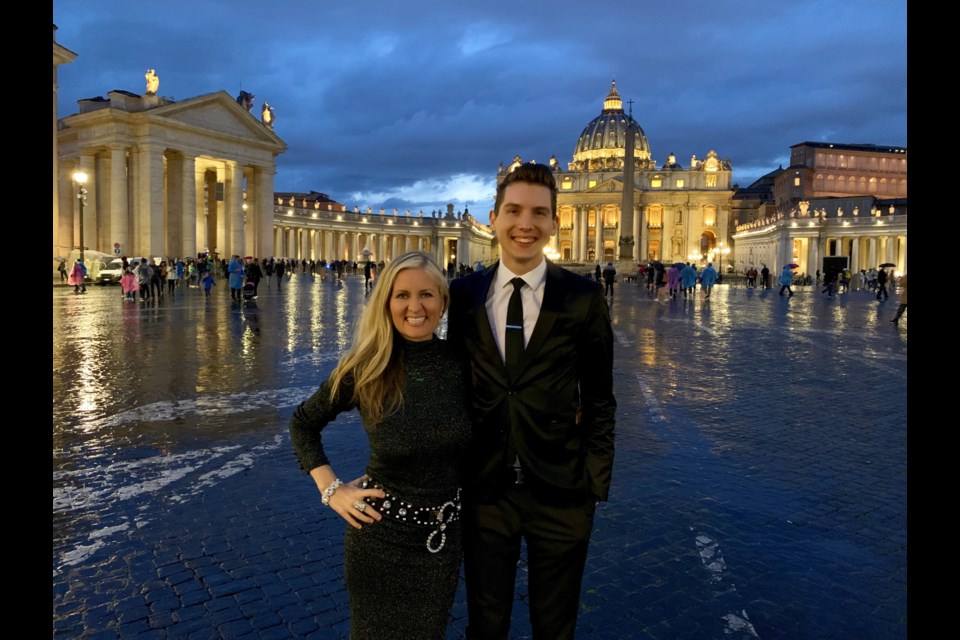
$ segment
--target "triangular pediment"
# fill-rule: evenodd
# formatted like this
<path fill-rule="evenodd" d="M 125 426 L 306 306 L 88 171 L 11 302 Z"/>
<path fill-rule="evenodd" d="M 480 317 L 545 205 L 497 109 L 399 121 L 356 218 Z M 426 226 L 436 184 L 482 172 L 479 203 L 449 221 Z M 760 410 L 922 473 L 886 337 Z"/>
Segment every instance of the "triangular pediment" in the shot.
<path fill-rule="evenodd" d="M 225 92 L 221 91 L 158 107 L 149 111 L 149 118 L 177 123 L 189 127 L 194 127 L 206 133 L 216 132 L 248 142 L 259 142 L 286 148 L 286 146 L 273 131 L 239 104 Z"/>
<path fill-rule="evenodd" d="M 613 178 L 611 179 L 605 180 L 590 188 L 585 189 L 582 193 L 603 193 L 622 192 L 622 180 L 619 178 Z"/>

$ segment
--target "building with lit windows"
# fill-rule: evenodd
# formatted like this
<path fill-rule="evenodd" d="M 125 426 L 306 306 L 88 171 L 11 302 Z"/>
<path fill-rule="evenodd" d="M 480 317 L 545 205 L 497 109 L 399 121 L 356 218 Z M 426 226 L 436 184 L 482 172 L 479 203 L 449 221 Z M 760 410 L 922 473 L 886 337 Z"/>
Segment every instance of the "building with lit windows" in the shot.
<path fill-rule="evenodd" d="M 557 203 L 560 227 L 548 250 L 554 259 L 576 263 L 622 262 L 624 269 L 638 261 L 658 260 L 665 263 L 717 261 L 729 266 L 731 249 L 728 236 L 732 191 L 730 162 L 719 158 L 712 149 L 700 160 L 694 154 L 688 167 L 683 167 L 672 152 L 658 168 L 644 132 L 632 115 L 626 113 L 614 81 L 603 103 L 601 113 L 587 124 L 576 141 L 572 160 L 564 171 L 554 155 L 550 160 L 559 188 Z M 632 179 L 628 187 L 633 192 L 624 197 L 624 168 L 628 145 L 633 149 Z M 499 166 L 498 181 L 524 161 L 517 155 L 509 166 Z"/>
<path fill-rule="evenodd" d="M 275 158 L 288 147 L 273 131 L 274 113 L 265 107 L 259 119 L 250 112 L 254 96 L 243 92 L 236 99 L 222 91 L 178 101 L 157 95 L 160 78 L 150 69 L 144 94 L 115 90 L 102 97 L 79 100 L 79 112 L 57 120 L 57 66 L 72 61 L 76 55 L 54 41 L 54 146 L 53 255 L 68 256 L 82 244 L 86 251 L 112 255 L 186 257 L 205 252 L 220 256 L 239 255 L 301 259 L 388 261 L 408 250 L 427 250 L 442 265 L 493 261 L 492 232 L 467 211 L 422 213 L 351 210 L 322 193 L 274 193 Z M 82 172 L 85 182 L 76 181 Z"/>
<path fill-rule="evenodd" d="M 738 273 L 763 263 L 775 271 L 785 264 L 798 264 L 797 273 L 812 274 L 823 269 L 824 258 L 840 258 L 851 271 L 869 270 L 884 263 L 895 264 L 894 272 L 905 272 L 907 259 L 907 148 L 871 145 L 804 142 L 792 146 L 790 167 L 773 172 L 734 197 L 734 226 L 735 266 Z"/>

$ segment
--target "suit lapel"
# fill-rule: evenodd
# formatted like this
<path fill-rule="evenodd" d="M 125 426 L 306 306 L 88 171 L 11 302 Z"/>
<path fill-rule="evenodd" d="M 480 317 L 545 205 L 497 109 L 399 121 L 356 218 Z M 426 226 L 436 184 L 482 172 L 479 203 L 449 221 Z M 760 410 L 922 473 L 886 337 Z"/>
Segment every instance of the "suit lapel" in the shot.
<path fill-rule="evenodd" d="M 496 341 L 490 323 L 486 307 L 486 301 L 489 289 L 493 282 L 499 266 L 499 262 L 482 272 L 480 283 L 472 292 L 473 297 L 472 304 L 473 314 L 472 321 L 483 350 L 492 349 L 494 353 L 499 353 Z"/>

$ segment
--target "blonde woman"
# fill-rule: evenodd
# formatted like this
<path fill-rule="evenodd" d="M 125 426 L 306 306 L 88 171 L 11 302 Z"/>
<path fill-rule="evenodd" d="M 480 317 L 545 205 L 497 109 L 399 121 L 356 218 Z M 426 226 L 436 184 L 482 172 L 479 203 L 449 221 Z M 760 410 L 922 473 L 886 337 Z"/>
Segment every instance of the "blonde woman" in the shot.
<path fill-rule="evenodd" d="M 323 503 L 346 521 L 344 568 L 351 609 L 351 639 L 443 638 L 457 587 L 462 556 L 460 511 L 462 463 L 471 434 L 465 399 L 467 385 L 465 364 L 434 333 L 449 303 L 449 290 L 442 272 L 427 254 L 412 251 L 395 259 L 381 273 L 362 314 L 353 343 L 320 389 L 294 411 L 290 426 L 291 439 L 300 467 L 314 479 Z M 339 480 L 322 445 L 321 432 L 337 415 L 358 408 L 372 451 L 364 475 L 347 483 Z"/>

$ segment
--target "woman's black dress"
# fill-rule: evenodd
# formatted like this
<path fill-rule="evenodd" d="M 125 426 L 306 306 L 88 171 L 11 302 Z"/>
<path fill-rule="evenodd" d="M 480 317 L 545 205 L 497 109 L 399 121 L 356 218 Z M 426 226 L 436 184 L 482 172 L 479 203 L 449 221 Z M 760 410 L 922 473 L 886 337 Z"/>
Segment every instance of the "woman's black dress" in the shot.
<path fill-rule="evenodd" d="M 420 507 L 439 506 L 456 499 L 461 482 L 462 463 L 470 437 L 470 423 L 466 412 L 464 364 L 454 356 L 448 344 L 434 337 L 431 341 L 409 342 L 395 335 L 406 376 L 403 408 L 373 428 L 366 428 L 371 450 L 366 475 L 391 496 L 390 512 L 395 515 L 359 529 L 347 525 L 345 539 L 345 575 L 351 610 L 351 638 L 355 640 L 384 639 L 394 640 L 443 638 L 458 583 L 462 554 L 460 520 L 449 521 L 456 508 L 448 505 L 442 517 L 449 522 L 441 532 L 438 527 L 419 525 L 399 520 L 403 503 Z M 328 381 L 295 411 L 290 426 L 292 442 L 301 467 L 305 472 L 329 462 L 322 448 L 321 430 L 340 413 L 354 408 L 356 404 L 338 399 L 352 397 L 353 386 L 341 384 L 337 399 L 331 403 Z M 385 504 L 374 504 L 383 514 Z"/>

